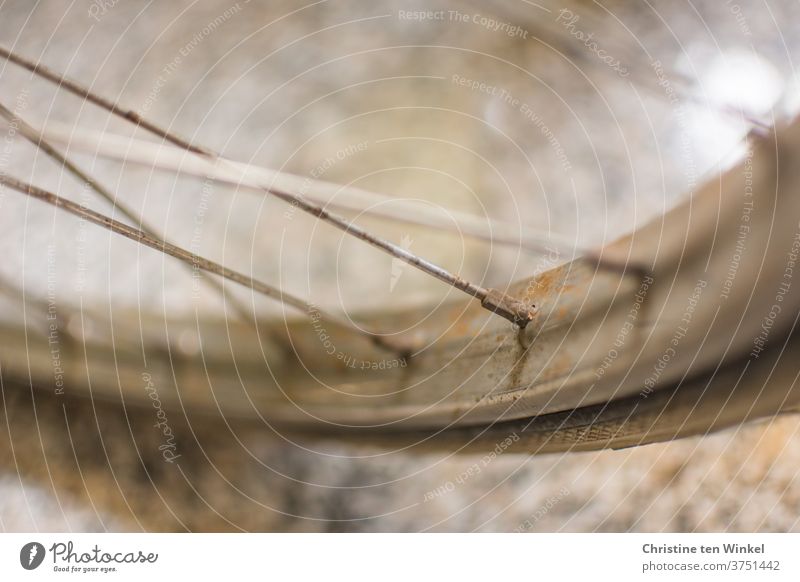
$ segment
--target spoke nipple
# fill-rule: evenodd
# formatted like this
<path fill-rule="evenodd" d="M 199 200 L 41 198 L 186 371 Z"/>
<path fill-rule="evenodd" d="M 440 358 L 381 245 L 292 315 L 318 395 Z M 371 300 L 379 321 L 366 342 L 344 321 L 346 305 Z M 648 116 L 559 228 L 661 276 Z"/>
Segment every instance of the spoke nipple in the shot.
<path fill-rule="evenodd" d="M 380 348 L 394 353 L 403 360 L 407 362 L 411 357 L 414 351 L 413 347 L 406 343 L 378 335 L 372 335 L 370 338 L 373 344 L 374 345 Z"/>
<path fill-rule="evenodd" d="M 535 306 L 510 296 L 496 289 L 488 289 L 486 294 L 481 301 L 481 305 L 485 308 L 507 319 L 522 329 L 534 318 L 535 312 Z"/>

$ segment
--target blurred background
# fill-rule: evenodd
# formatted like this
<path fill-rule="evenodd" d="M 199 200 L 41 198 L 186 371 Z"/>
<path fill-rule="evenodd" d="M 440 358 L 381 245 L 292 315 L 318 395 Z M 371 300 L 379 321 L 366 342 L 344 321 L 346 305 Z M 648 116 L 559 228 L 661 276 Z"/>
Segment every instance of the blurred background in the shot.
<path fill-rule="evenodd" d="M 760 123 L 772 125 L 795 113 L 800 103 L 794 61 L 800 54 L 796 3 L 790 2 L 505 2 L 205 1 L 155 2 L 112 0 L 62 2 L 11 0 L 0 4 L 0 43 L 71 77 L 176 132 L 235 159 L 404 198 L 422 199 L 444 214 L 449 208 L 506 221 L 518 230 L 556 234 L 583 246 L 601 245 L 660 215 L 744 154 L 744 137 Z M 5 382 L 0 447 L 0 528 L 9 531 L 251 530 L 256 531 L 785 531 L 799 528 L 798 423 L 795 415 L 766 420 L 703 437 L 627 450 L 534 457 L 430 455 L 329 442 L 302 444 L 259 422 L 182 416 L 181 410 L 168 410 L 182 457 L 178 465 L 163 462 L 151 410 L 117 407 L 74 394 L 58 399 L 29 387 Z M 390 258 L 300 214 L 286 220 L 286 205 L 231 188 L 110 161 L 77 156 L 97 178 L 179 244 L 334 310 L 352 311 L 437 302 L 451 297 L 449 288 L 412 270 L 394 271 Z M 44 301 L 54 284 L 59 305 L 138 309 L 187 316 L 223 313 L 222 300 L 209 290 L 196 302 L 185 301 L 190 274 L 174 262 L 9 191 L 0 193 L 0 235 L 5 253 L 0 276 Z M 547 257 L 361 216 L 359 224 L 470 279 L 496 286 L 550 267 Z M 1 63 L 0 101 L 26 119 L 134 134 L 128 125 L 9 64 Z M 1 143 L 0 169 L 103 212 L 111 210 L 21 139 Z M 277 312 L 273 303 L 230 289 L 265 315 Z"/>

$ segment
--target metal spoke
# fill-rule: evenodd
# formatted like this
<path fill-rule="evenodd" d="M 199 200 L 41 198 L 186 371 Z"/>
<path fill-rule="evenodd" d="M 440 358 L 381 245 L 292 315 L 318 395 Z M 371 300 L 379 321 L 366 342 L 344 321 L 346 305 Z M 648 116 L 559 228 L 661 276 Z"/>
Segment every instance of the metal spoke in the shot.
<path fill-rule="evenodd" d="M 98 195 L 109 203 L 129 220 L 140 227 L 142 231 L 159 240 L 167 240 L 164 236 L 145 222 L 144 218 L 119 200 L 108 190 L 66 157 L 44 139 L 43 135 L 13 112 L 0 103 L 0 116 L 6 119 L 10 123 L 15 123 L 20 134 Z M 223 284 L 215 278 L 203 278 L 205 283 L 222 297 L 223 302 L 229 301 L 243 319 L 247 321 L 252 320 L 252 314 L 248 308 L 233 296 L 226 296 Z"/>
<path fill-rule="evenodd" d="M 409 348 L 379 335 L 375 332 L 359 327 L 349 320 L 321 311 L 318 307 L 285 292 L 278 288 L 214 262 L 161 239 L 152 236 L 140 229 L 130 226 L 47 191 L 0 173 L 0 183 L 20 192 L 53 205 L 97 225 L 210 273 L 220 276 L 240 284 L 252 290 L 277 300 L 308 315 L 315 312 L 342 328 L 367 336 L 375 345 L 405 355 L 409 355 Z"/>
<path fill-rule="evenodd" d="M 338 228 L 347 234 L 360 239 L 404 262 L 480 300 L 482 306 L 521 327 L 525 326 L 533 317 L 533 307 L 498 290 L 485 288 L 469 282 L 445 269 L 411 253 L 399 246 L 372 235 L 360 227 L 299 195 L 272 188 L 264 188 L 265 191 Z M 105 109 L 111 113 L 129 121 L 166 140 L 193 153 L 209 157 L 224 162 L 222 158 L 212 151 L 192 144 L 180 137 L 144 119 L 136 113 L 95 94 L 78 83 L 54 72 L 39 64 L 24 58 L 1 46 L 0 55 L 41 77 Z"/>
<path fill-rule="evenodd" d="M 36 131 L 51 142 L 61 144 L 80 152 L 164 171 L 181 173 L 201 178 L 209 178 L 262 193 L 271 186 L 289 192 L 301 192 L 305 198 L 323 207 L 362 214 L 451 233 L 498 245 L 540 253 L 556 250 L 568 257 L 575 257 L 592 249 L 577 246 L 564 236 L 550 232 L 537 232 L 527 226 L 515 236 L 520 226 L 447 208 L 446 216 L 415 200 L 399 199 L 354 187 L 336 184 L 271 169 L 222 157 L 213 158 L 202 156 L 187 157 L 183 149 L 110 132 L 91 130 L 56 122 L 49 122 L 46 126 L 38 125 Z"/>
<path fill-rule="evenodd" d="M 43 65 L 32 61 L 21 56 L 0 45 L 0 56 L 21 67 L 69 92 L 86 100 L 106 110 L 119 117 L 137 125 L 149 132 L 162 138 L 169 142 L 189 151 L 200 154 L 209 154 L 209 152 L 172 132 L 168 132 L 157 125 L 143 118 L 135 111 L 125 109 L 113 102 L 87 89 L 80 84 L 51 70 Z"/>

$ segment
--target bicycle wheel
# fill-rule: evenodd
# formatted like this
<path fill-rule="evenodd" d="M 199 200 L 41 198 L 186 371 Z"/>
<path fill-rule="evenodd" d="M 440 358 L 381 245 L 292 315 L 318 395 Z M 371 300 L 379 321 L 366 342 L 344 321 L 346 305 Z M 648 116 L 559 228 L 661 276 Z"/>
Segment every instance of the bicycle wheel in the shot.
<path fill-rule="evenodd" d="M 415 307 L 374 306 L 366 312 L 332 318 L 309 301 L 304 318 L 264 317 L 261 300 L 211 279 L 225 300 L 223 313 L 202 309 L 176 316 L 148 295 L 143 308 L 75 304 L 53 308 L 46 294 L 36 301 L 23 284 L 22 309 L 9 310 L 2 331 L 5 346 L 0 357 L 4 377 L 51 389 L 119 400 L 128 405 L 150 405 L 154 392 L 163 406 L 254 418 L 306 435 L 322 434 L 392 443 L 421 443 L 457 450 L 492 447 L 504 436 L 526 434 L 513 445 L 529 452 L 623 446 L 696 433 L 797 406 L 790 383 L 762 393 L 730 380 L 740 364 L 757 381 L 771 374 L 764 361 L 778 360 L 795 324 L 799 296 L 790 284 L 800 209 L 791 194 L 797 183 L 794 160 L 800 153 L 800 127 L 796 123 L 748 138 L 749 154 L 676 207 L 613 243 L 594 246 L 590 253 L 578 253 L 579 244 L 555 252 L 555 266 L 511 284 L 496 284 L 501 296 L 531 307 L 531 320 L 511 323 L 496 314 L 499 305 L 443 295 Z M 126 163 L 145 164 L 150 184 L 190 185 L 200 200 L 218 182 L 241 187 L 235 198 L 279 190 L 302 202 L 324 194 L 327 185 L 281 174 L 248 174 L 230 161 L 211 158 L 194 137 L 142 152 L 145 159 L 136 160 L 129 139 L 123 149 Z M 108 142 L 75 144 L 47 123 L 33 129 L 40 148 L 45 137 L 61 147 L 113 158 Z M 361 150 L 356 144 L 311 169 L 314 179 Z M 167 159 L 178 160 L 170 171 L 207 177 L 204 185 L 154 174 L 168 167 Z M 335 187 L 325 209 L 348 207 Z M 199 253 L 191 254 L 192 285 L 199 284 Z M 425 212 L 428 227 L 446 224 L 451 215 L 435 216 Z M 393 351 L 374 342 L 376 336 L 406 347 Z M 279 217 L 285 222 L 297 221 L 296 204 Z M 276 276 L 293 267 L 280 260 L 271 270 Z M 179 276 L 169 272 L 159 288 L 172 287 Z M 181 280 L 177 300 L 195 290 Z M 375 207 L 399 203 L 392 198 L 375 200 Z M 271 244 L 286 245 L 286 228 Z M 403 205 L 406 222 L 419 222 Z M 452 219 L 455 228 L 466 228 L 464 220 Z M 342 238 L 357 225 L 348 220 Z"/>

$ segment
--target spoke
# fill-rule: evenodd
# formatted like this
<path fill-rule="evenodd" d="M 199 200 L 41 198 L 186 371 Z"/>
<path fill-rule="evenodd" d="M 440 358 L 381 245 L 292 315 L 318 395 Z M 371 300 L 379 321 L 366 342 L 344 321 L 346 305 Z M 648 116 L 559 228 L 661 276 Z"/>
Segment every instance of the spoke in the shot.
<path fill-rule="evenodd" d="M 469 282 L 460 277 L 385 240 L 378 238 L 342 217 L 329 212 L 320 206 L 302 196 L 272 188 L 265 188 L 264 191 L 295 206 L 307 213 L 338 228 L 349 235 L 354 236 L 424 272 L 478 299 L 483 307 L 507 319 L 522 328 L 533 318 L 533 307 L 498 290 L 485 288 Z M 78 83 L 18 55 L 0 46 L 0 55 L 12 62 L 53 83 L 105 109 L 111 113 L 129 121 L 166 140 L 190 152 L 225 162 L 216 152 L 192 144 L 171 132 L 145 120 L 136 113 L 95 94 Z"/>
<path fill-rule="evenodd" d="M 411 352 L 408 348 L 368 330 L 359 327 L 347 319 L 320 311 L 316 306 L 252 277 L 238 272 L 165 241 L 152 236 L 140 229 L 130 226 L 47 191 L 0 173 L 0 183 L 29 196 L 41 200 L 118 234 L 206 271 L 230 280 L 301 311 L 307 316 L 315 312 L 321 314 L 324 318 L 345 329 L 366 336 L 377 346 L 406 355 Z"/>
<path fill-rule="evenodd" d="M 119 117 L 137 125 L 169 142 L 189 151 L 200 154 L 206 154 L 210 153 L 202 148 L 192 144 L 184 138 L 178 136 L 173 132 L 169 132 L 157 125 L 142 118 L 139 114 L 132 110 L 125 109 L 113 102 L 87 89 L 80 84 L 68 78 L 53 71 L 41 64 L 34 62 L 19 55 L 0 45 L 0 56 L 67 91 L 88 101 L 106 110 Z"/>
<path fill-rule="evenodd" d="M 129 220 L 139 227 L 150 236 L 159 240 L 167 240 L 155 229 L 146 223 L 143 217 L 125 204 L 118 201 L 117 197 L 66 157 L 45 140 L 43 135 L 19 116 L 0 103 L 0 116 L 6 119 L 10 123 L 15 123 L 20 134 L 57 163 L 64 168 L 98 195 L 109 203 Z M 203 278 L 205 283 L 222 297 L 223 303 L 229 301 L 244 320 L 249 321 L 253 319 L 252 312 L 234 296 L 226 296 L 223 283 L 215 278 Z M 193 273 L 193 268 L 187 264 L 188 269 Z"/>
<path fill-rule="evenodd" d="M 170 172 L 176 172 L 201 178 L 209 177 L 236 187 L 249 189 L 263 194 L 270 187 L 294 193 L 301 193 L 307 199 L 323 207 L 369 215 L 452 233 L 491 243 L 539 253 L 557 251 L 565 256 L 574 258 L 592 250 L 576 246 L 563 235 L 541 233 L 537 234 L 527 227 L 518 236 L 513 234 L 521 226 L 481 217 L 462 212 L 448 210 L 446 216 L 431 210 L 429 206 L 419 201 L 397 199 L 361 189 L 303 177 L 221 157 L 186 156 L 183 149 L 103 131 L 90 130 L 53 122 L 36 130 L 52 142 L 62 144 L 72 149 L 93 155 Z"/>
<path fill-rule="evenodd" d="M 411 253 L 399 246 L 371 234 L 357 225 L 340 216 L 326 210 L 301 196 L 270 188 L 270 193 L 283 200 L 353 236 L 422 271 L 480 300 L 482 306 L 523 328 L 534 318 L 533 307 L 496 289 L 487 289 L 466 280 L 433 263 Z"/>

